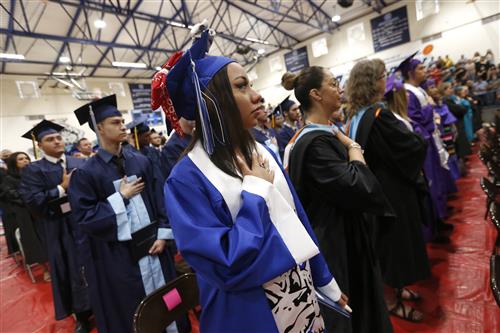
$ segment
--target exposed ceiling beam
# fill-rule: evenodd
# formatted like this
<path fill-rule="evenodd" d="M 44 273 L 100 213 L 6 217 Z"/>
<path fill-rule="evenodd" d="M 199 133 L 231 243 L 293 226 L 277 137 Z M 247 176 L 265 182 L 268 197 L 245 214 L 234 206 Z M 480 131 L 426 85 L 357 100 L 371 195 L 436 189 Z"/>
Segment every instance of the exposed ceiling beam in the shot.
<path fill-rule="evenodd" d="M 93 45 L 109 47 L 129 49 L 136 50 L 144 50 L 158 52 L 175 52 L 175 50 L 162 48 L 149 48 L 146 46 L 135 45 L 119 43 L 114 43 L 103 41 L 94 40 L 72 37 L 63 36 L 32 32 L 28 32 L 22 31 L 14 30 L 10 33 L 14 36 L 26 37 L 30 38 L 51 40 L 56 41 L 70 43 L 74 43 L 88 45 Z M 0 28 L 0 34 L 8 34 L 9 30 L 4 28 Z"/>
<path fill-rule="evenodd" d="M 72 21 L 68 30 L 66 34 L 67 38 L 71 36 L 76 25 L 83 8 L 82 3 L 83 5 L 83 0 L 80 0 L 81 6 L 78 7 L 75 13 L 72 18 Z M 54 63 L 50 72 L 52 72 L 56 69 L 59 64 L 59 60 L 67 46 L 69 45 L 65 41 L 59 50 L 59 51 L 55 59 Z M 63 5 L 61 4 L 61 6 L 65 6 Z M 73 60 L 72 58 L 71 61 Z"/>
<path fill-rule="evenodd" d="M 111 42 L 112 44 L 116 43 L 117 40 L 121 34 L 124 28 L 125 29 L 127 24 L 132 17 L 133 17 L 134 13 L 138 8 L 141 4 L 143 0 L 138 0 L 135 4 L 133 8 L 128 13 L 125 19 L 120 28 L 113 38 Z M 97 67 L 99 67 L 102 63 L 111 49 L 110 45 L 101 56 L 97 63 Z M 91 77 L 94 74 L 97 69 L 98 68 L 94 68 L 90 74 Z"/>
<path fill-rule="evenodd" d="M 8 26 L 8 33 L 6 38 L 4 47 L 3 52 L 8 53 L 8 50 L 9 46 L 12 36 L 13 27 L 14 23 L 14 18 L 13 20 L 15 10 L 16 0 L 11 0 L 10 3 L 10 12 Z M 5 61 L 2 65 L 1 72 L 3 73 L 5 69 Z"/>

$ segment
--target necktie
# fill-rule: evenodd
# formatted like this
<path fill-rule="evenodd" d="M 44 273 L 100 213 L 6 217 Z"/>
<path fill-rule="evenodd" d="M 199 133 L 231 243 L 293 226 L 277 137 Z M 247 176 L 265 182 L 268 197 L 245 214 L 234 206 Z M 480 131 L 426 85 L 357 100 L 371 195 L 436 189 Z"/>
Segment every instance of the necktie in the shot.
<path fill-rule="evenodd" d="M 113 156 L 112 161 L 115 165 L 117 168 L 117 170 L 121 177 L 125 176 L 124 161 L 123 155 L 119 155 L 121 156 Z"/>

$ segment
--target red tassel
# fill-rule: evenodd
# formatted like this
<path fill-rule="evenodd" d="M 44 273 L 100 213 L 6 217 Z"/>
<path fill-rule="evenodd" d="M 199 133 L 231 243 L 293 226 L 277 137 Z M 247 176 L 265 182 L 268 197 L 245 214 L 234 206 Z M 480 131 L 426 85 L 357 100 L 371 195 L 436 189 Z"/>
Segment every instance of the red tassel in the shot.
<path fill-rule="evenodd" d="M 179 124 L 179 120 L 176 113 L 167 88 L 167 71 L 171 69 L 178 61 L 182 57 L 183 53 L 182 51 L 177 51 L 170 57 L 166 63 L 162 66 L 162 70 L 158 71 L 153 77 L 151 87 L 151 106 L 152 110 L 156 110 L 161 106 L 166 118 L 179 136 L 183 137 L 184 134 Z"/>

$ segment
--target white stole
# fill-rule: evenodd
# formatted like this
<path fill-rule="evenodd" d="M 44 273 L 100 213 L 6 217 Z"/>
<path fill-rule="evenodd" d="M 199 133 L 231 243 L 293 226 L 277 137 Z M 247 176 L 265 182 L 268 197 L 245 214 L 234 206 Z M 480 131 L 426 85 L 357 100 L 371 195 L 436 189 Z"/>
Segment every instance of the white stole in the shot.
<path fill-rule="evenodd" d="M 283 173 L 273 157 L 261 144 L 256 143 L 258 153 L 268 160 L 270 169 L 274 171 L 274 179 L 272 191 L 266 200 L 271 220 L 297 264 L 302 263 L 318 254 L 319 250 L 302 223 L 296 213 L 293 197 L 285 177 Z M 187 155 L 210 182 L 221 194 L 228 207 L 234 223 L 242 204 L 242 180 L 238 178 L 230 176 L 219 169 L 211 160 L 199 142 L 198 141 L 192 151 Z"/>

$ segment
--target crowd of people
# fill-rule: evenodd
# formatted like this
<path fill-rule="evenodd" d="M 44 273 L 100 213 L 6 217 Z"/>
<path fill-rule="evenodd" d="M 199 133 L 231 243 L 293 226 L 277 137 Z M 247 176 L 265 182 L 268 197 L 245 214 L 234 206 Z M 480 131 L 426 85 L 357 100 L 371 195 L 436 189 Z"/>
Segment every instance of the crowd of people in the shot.
<path fill-rule="evenodd" d="M 422 297 L 409 286 L 430 276 L 430 265 L 426 251 L 427 242 L 447 243 L 453 227 L 445 222 L 451 211 L 446 200 L 457 191 L 455 181 L 467 172 L 466 162 L 481 122 L 481 108 L 500 103 L 500 80 L 492 52 L 453 62 L 449 57 L 423 60 L 413 53 L 391 72 L 380 59 L 358 61 L 350 72 L 346 87 L 341 87 L 329 69 L 313 66 L 282 76 L 282 87 L 293 93 L 274 108 L 265 106 L 263 97 L 253 89 L 244 68 L 230 58 L 206 55 L 214 37 L 207 29 L 197 36 L 188 52 L 174 54 L 153 79 L 153 104 L 164 104 L 171 131 L 167 138 L 148 127 L 145 117 L 125 125 L 114 95 L 87 104 L 74 111 L 81 125 L 88 124 L 96 134 L 98 146 L 93 148 L 90 140 L 81 137 L 66 153 L 61 126 L 45 119 L 22 136 L 36 142 L 44 157 L 32 163 L 27 153 L 2 151 L 1 193 L 2 217 L 9 255 L 19 251 L 14 232 L 19 228 L 25 263 L 49 264 L 45 279 L 51 281 L 56 320 L 75 314 L 75 332 L 89 332 L 93 315 L 99 332 L 131 332 L 134 312 L 142 299 L 176 277 L 175 258 L 180 256 L 197 275 L 201 308 L 200 327 L 202 332 L 392 332 L 391 315 L 416 323 L 426 318 L 411 302 Z M 167 326 L 166 332 L 189 332 L 191 328 L 186 316 Z"/>

